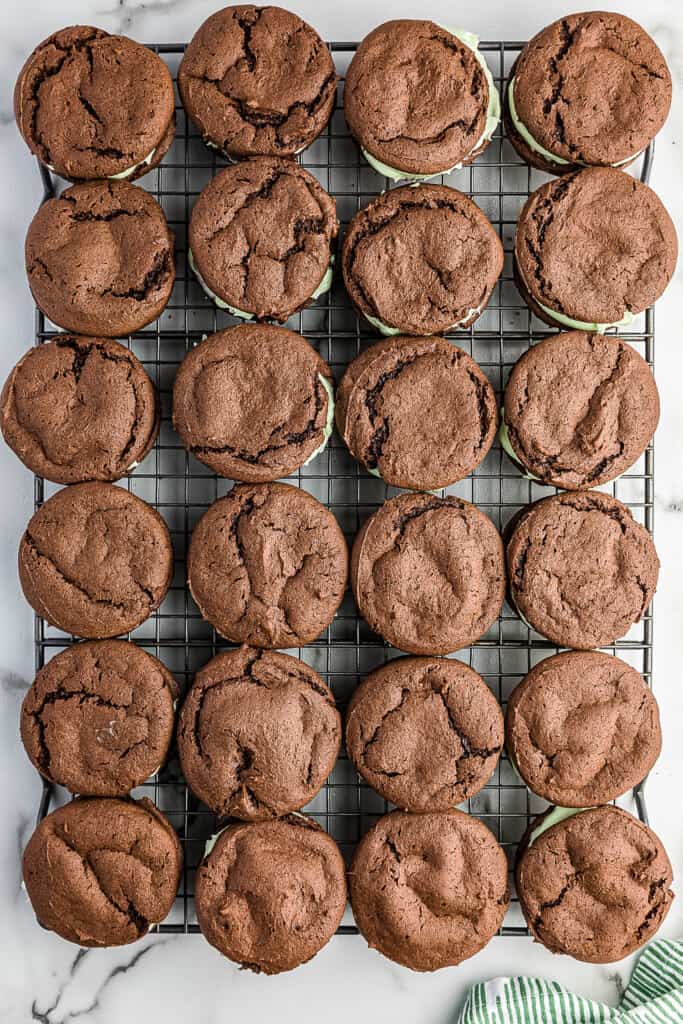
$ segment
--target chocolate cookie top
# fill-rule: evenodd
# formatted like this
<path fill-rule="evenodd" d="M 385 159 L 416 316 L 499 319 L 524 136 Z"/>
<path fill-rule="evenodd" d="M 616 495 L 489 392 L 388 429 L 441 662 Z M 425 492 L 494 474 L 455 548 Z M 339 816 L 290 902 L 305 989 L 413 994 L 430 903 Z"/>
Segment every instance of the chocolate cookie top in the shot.
<path fill-rule="evenodd" d="M 27 892 L 40 925 L 85 948 L 123 945 L 144 937 L 152 925 L 163 920 L 171 910 L 176 894 L 183 863 L 182 849 L 172 826 L 149 800 L 76 799 L 51 813 L 40 822 L 24 850 L 22 868 Z"/>
<path fill-rule="evenodd" d="M 154 443 L 159 430 L 159 411 L 155 387 L 134 354 L 113 340 L 84 338 L 64 335 L 28 351 L 11 372 L 0 395 L 0 426 L 5 441 L 29 469 L 51 481 L 64 484 L 95 480 L 112 481 L 123 476 L 146 456 Z"/>
<path fill-rule="evenodd" d="M 440 813 L 412 814 L 396 811 L 382 817 L 363 838 L 357 848 L 349 875 L 350 895 L 355 921 L 370 946 L 397 963 L 418 971 L 431 971 L 460 963 L 482 949 L 499 929 L 509 903 L 506 855 L 488 828 L 479 820 L 456 810 Z"/>
<path fill-rule="evenodd" d="M 200 670 L 184 702 L 179 722 L 178 746 L 184 774 L 194 793 L 217 814 L 249 820 L 267 820 L 301 808 L 317 794 L 333 768 L 341 744 L 341 723 L 332 692 L 315 671 L 297 659 L 281 653 L 244 647 L 217 655 Z"/>
<path fill-rule="evenodd" d="M 512 69 L 506 95 L 509 118 L 512 112 L 509 91 L 513 87 L 514 120 L 508 122 L 510 139 L 524 158 L 549 173 L 564 173 L 578 165 L 614 165 L 627 162 L 643 150 L 661 128 L 670 110 L 672 79 L 663 56 L 651 37 L 634 21 L 618 13 L 588 12 L 570 15 L 543 29 L 527 44 Z M 535 148 L 514 123 L 519 121 L 535 144 Z"/>
<path fill-rule="evenodd" d="M 239 316 L 283 322 L 311 299 L 328 272 L 338 228 L 335 202 L 307 170 L 288 159 L 259 157 L 224 169 L 212 179 L 200 195 L 192 211 L 188 232 L 192 262 L 205 289 Z"/>
<path fill-rule="evenodd" d="M 180 693 L 173 677 L 160 661 L 140 648 L 121 640 L 107 640 L 77 644 L 62 651 L 39 671 L 23 702 L 21 717 L 21 735 L 27 754 L 38 771 L 48 780 L 64 786 L 73 793 L 96 796 L 123 796 L 154 774 L 166 759 L 174 728 L 174 704 Z"/>
<path fill-rule="evenodd" d="M 506 432 L 512 451 L 522 468 L 546 484 L 571 490 L 603 484 L 619 476 L 635 463 L 647 446 L 657 426 L 660 408 L 658 391 L 652 372 L 643 358 L 629 345 L 614 337 L 572 331 L 553 336 L 530 348 L 513 367 L 505 392 L 504 416 Z"/>
<path fill-rule="evenodd" d="M 271 481 L 286 476 L 313 458 L 326 444 L 331 432 L 334 413 L 333 380 L 330 369 L 310 344 L 295 332 L 269 325 L 246 324 L 212 334 L 187 354 L 176 375 L 173 394 L 173 425 L 188 450 L 221 476 L 249 482 Z"/>
<path fill-rule="evenodd" d="M 229 494 L 215 502 L 200 519 L 193 533 L 188 556 L 188 582 L 193 597 L 203 615 L 221 635 L 234 642 L 269 648 L 288 648 L 302 646 L 318 637 L 331 621 L 342 599 L 347 581 L 348 553 L 345 539 L 332 513 L 306 492 L 286 484 L 236 485 Z"/>
<path fill-rule="evenodd" d="M 260 155 L 293 156 L 311 144 L 325 127 L 334 108 L 337 78 L 330 52 L 314 29 L 295 14 L 274 6 L 237 5 L 225 8 L 212 15 L 201 25 L 188 46 L 178 72 L 178 87 L 186 112 L 198 127 L 207 143 L 234 157 Z"/>
<path fill-rule="evenodd" d="M 159 316 L 169 300 L 175 279 L 174 240 L 161 207 L 149 193 L 125 182 L 91 182 L 72 186 L 59 196 L 44 203 L 33 218 L 26 237 L 25 252 L 29 284 L 36 303 L 51 321 L 64 329 L 89 336 L 125 336 L 141 329 Z"/>
<path fill-rule="evenodd" d="M 103 178 L 136 178 L 158 164 L 172 142 L 175 129 L 173 82 L 166 63 L 148 48 L 126 37 L 109 34 L 100 29 L 87 26 L 73 26 L 54 33 L 40 44 L 28 58 L 19 75 L 14 92 L 14 108 L 17 125 L 32 153 L 62 177 L 73 181 Z"/>
<path fill-rule="evenodd" d="M 384 503 L 365 523 L 354 542 L 351 561 L 351 586 L 361 613 L 372 629 L 401 650 L 416 654 L 445 654 L 469 645 L 484 634 L 499 614 L 504 599 L 505 573 L 503 546 L 498 532 L 489 518 L 469 502 L 451 496 L 440 498 L 429 494 L 400 494 Z"/>
<path fill-rule="evenodd" d="M 442 811 L 454 807 L 476 793 L 487 783 L 497 764 L 503 744 L 503 716 L 495 697 L 479 674 L 458 660 L 429 658 L 401 658 L 392 661 L 368 675 L 354 693 L 347 712 L 346 727 L 346 747 L 350 758 L 366 782 L 392 804 L 411 812 Z"/>
<path fill-rule="evenodd" d="M 507 567 L 512 600 L 529 625 L 558 646 L 587 649 L 609 645 L 622 636 L 642 617 L 653 596 L 658 578 L 659 562 L 651 535 L 641 524 L 635 522 L 628 508 L 610 495 L 593 490 L 571 494 L 559 494 L 527 506 L 514 527 L 507 543 Z"/>
<path fill-rule="evenodd" d="M 619 961 L 640 947 L 654 935 L 667 914 L 674 896 L 670 889 L 672 874 L 670 862 L 660 840 L 652 830 L 626 812 L 611 804 L 580 811 L 548 828 L 523 850 L 516 867 L 517 890 L 524 915 L 535 938 L 553 952 L 564 953 L 584 962 L 605 963 Z M 534 823 L 536 827 L 544 825 L 541 817 Z"/>
<path fill-rule="evenodd" d="M 674 272 L 677 256 L 677 236 L 670 217 L 656 194 L 648 187 L 624 172 L 613 168 L 588 168 L 542 185 L 528 198 L 519 219 L 515 241 L 515 263 L 523 285 L 533 301 L 547 309 L 533 309 L 554 326 L 559 313 L 565 326 L 595 329 L 626 321 L 649 306 L 662 294 Z"/>
<path fill-rule="evenodd" d="M 345 285 L 354 305 L 372 324 L 385 333 L 428 335 L 470 325 L 484 309 L 503 268 L 503 250 L 500 240 L 483 212 L 464 194 L 447 186 L 426 184 L 418 188 L 403 186 L 384 193 L 353 217 L 345 238 L 342 253 L 342 267 Z"/>
<path fill-rule="evenodd" d="M 534 667 L 511 693 L 506 710 L 506 742 L 510 756 L 529 788 L 551 803 L 568 807 L 584 807 L 608 803 L 640 782 L 652 768 L 660 753 L 662 741 L 657 701 L 637 671 L 619 659 L 602 653 L 592 651 L 563 653 L 546 659 Z"/>
<path fill-rule="evenodd" d="M 169 531 L 161 516 L 148 504 L 133 494 L 114 485 L 101 483 L 83 483 L 59 490 L 33 515 L 23 536 L 19 551 L 19 576 L 24 595 L 37 614 L 59 629 L 86 638 L 107 638 L 131 631 L 150 616 L 162 601 L 170 585 L 173 572 L 173 551 Z"/>
<path fill-rule="evenodd" d="M 489 84 L 481 64 L 474 51 L 452 32 L 432 21 L 403 19 L 389 21 L 375 28 L 360 44 L 351 62 L 345 79 L 344 100 L 345 117 L 355 138 L 371 155 L 393 168 L 410 173 L 427 174 L 447 171 L 456 165 L 470 162 L 488 143 L 485 133 L 489 100 Z"/>
<path fill-rule="evenodd" d="M 467 353 L 444 339 L 436 337 L 422 338 L 396 337 L 377 343 L 360 354 L 346 369 L 338 390 L 336 412 L 338 430 L 352 454 L 367 468 L 393 486 L 429 490 L 444 487 L 466 476 L 484 459 L 495 437 L 497 415 L 495 394 L 483 371 Z"/>
<path fill-rule="evenodd" d="M 196 880 L 196 908 L 199 925 L 206 940 L 231 960 L 254 971 L 272 975 L 292 969 L 311 959 L 332 937 L 344 913 L 347 894 L 344 863 L 335 840 L 310 819 L 297 814 L 273 821 L 232 825 L 222 831 L 198 870 Z"/>
<path fill-rule="evenodd" d="M 595 651 L 570 651 L 547 658 L 528 673 L 510 694 L 505 721 L 506 742 L 511 759 L 529 788 L 545 800 L 563 807 L 592 807 L 596 804 L 606 804 L 625 793 L 644 778 L 659 756 L 661 741 L 657 703 L 641 675 L 620 659 Z"/>

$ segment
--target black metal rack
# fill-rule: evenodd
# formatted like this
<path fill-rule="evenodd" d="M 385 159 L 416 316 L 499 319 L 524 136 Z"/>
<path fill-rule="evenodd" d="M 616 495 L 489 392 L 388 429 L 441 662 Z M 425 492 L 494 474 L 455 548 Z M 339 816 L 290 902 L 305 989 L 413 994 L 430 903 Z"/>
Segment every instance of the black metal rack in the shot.
<path fill-rule="evenodd" d="M 147 458 L 122 485 L 152 504 L 164 517 L 172 533 L 177 565 L 172 586 L 159 611 L 129 637 L 161 659 L 187 688 L 195 671 L 225 645 L 202 619 L 185 586 L 185 555 L 192 528 L 206 508 L 233 485 L 219 478 L 185 452 L 171 425 L 171 391 L 176 368 L 190 347 L 207 334 L 237 322 L 207 300 L 187 265 L 186 227 L 193 202 L 224 161 L 205 146 L 179 104 L 177 138 L 162 164 L 138 182 L 159 200 L 176 235 L 177 278 L 171 300 L 160 320 L 126 340 L 159 388 L 163 408 L 160 438 Z M 503 239 L 506 266 L 487 309 L 471 328 L 451 335 L 480 364 L 500 396 L 511 368 L 527 347 L 552 332 L 528 311 L 514 284 L 510 262 L 517 216 L 529 193 L 547 178 L 520 161 L 499 127 L 488 149 L 471 166 L 441 179 L 473 197 Z M 215 817 L 189 793 L 173 753 L 167 766 L 132 795 L 151 797 L 175 825 L 183 843 L 186 861 L 180 892 L 171 916 L 157 928 L 161 932 L 197 932 L 193 901 L 193 873 L 203 854 L 205 841 L 216 828 Z M 289 479 L 330 507 L 350 541 L 366 517 L 395 491 L 360 468 L 334 434 L 326 451 Z M 327 678 L 342 708 L 361 677 L 397 653 L 368 630 L 348 593 L 332 625 L 315 643 L 292 651 Z M 299 159 L 336 199 L 342 231 L 352 216 L 390 184 L 365 163 L 344 122 L 340 87 L 337 105 L 328 129 Z M 533 665 L 557 649 L 528 628 L 506 604 L 501 616 L 481 641 L 455 655 L 480 671 L 503 707 L 512 688 Z M 332 291 L 287 323 L 318 349 L 338 379 L 349 361 L 378 338 L 354 313 L 337 272 Z M 388 805 L 360 781 L 347 757 L 341 756 L 324 789 L 306 810 L 336 838 L 347 858 L 360 836 Z M 520 507 L 553 491 L 521 476 L 496 443 L 483 464 L 469 478 L 446 490 L 476 503 L 501 528 Z M 528 792 L 504 755 L 490 783 L 465 806 L 490 827 L 511 857 L 533 814 L 547 806 Z M 625 502 L 650 531 L 653 527 L 654 454 L 651 445 L 637 465 L 606 489 Z M 634 665 L 650 682 L 652 647 L 652 612 L 609 650 Z M 481 45 L 499 89 L 524 43 L 484 41 Z M 36 669 L 75 640 L 35 619 Z M 622 336 L 653 365 L 654 315 L 649 309 Z M 528 935 L 515 898 L 500 934 Z M 150 46 L 168 62 L 174 76 L 185 48 L 182 43 Z M 357 44 L 340 42 L 329 44 L 342 77 Z M 36 344 L 53 338 L 59 331 L 36 311 Z M 57 487 L 36 477 L 35 502 L 37 508 Z M 42 818 L 57 795 L 46 786 L 38 815 Z M 648 180 L 653 147 L 640 160 L 640 179 Z M 55 193 L 55 181 L 41 166 L 46 199 Z M 634 795 L 641 818 L 647 816 L 641 787 Z M 340 932 L 356 932 L 348 911 Z"/>

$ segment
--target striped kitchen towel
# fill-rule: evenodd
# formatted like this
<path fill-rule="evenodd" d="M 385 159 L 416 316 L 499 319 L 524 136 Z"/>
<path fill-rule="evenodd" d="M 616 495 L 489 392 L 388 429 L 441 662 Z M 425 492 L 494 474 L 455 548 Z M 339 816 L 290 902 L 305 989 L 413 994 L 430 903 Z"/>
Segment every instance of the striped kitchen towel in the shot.
<path fill-rule="evenodd" d="M 570 993 L 556 982 L 532 977 L 498 978 L 472 987 L 458 1024 L 683 1024 L 683 941 L 655 940 L 641 954 L 619 1007 L 615 1008 Z"/>

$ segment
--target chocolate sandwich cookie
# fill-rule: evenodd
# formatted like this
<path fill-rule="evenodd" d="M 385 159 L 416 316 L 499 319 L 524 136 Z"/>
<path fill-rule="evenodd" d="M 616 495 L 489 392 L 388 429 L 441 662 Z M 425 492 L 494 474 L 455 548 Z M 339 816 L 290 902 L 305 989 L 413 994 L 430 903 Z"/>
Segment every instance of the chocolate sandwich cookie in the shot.
<path fill-rule="evenodd" d="M 206 294 L 220 307 L 243 319 L 268 319 L 284 322 L 295 312 L 331 287 L 334 243 L 338 230 L 335 202 L 307 170 L 288 159 L 259 157 L 225 169 L 215 176 L 201 193 L 192 211 L 188 232 L 190 264 Z"/>
<path fill-rule="evenodd" d="M 571 14 L 543 29 L 526 45 L 512 67 L 504 98 L 504 120 L 507 136 L 524 161 L 550 174 L 563 174 L 582 165 L 624 166 L 636 158 L 659 132 L 669 112 L 672 89 L 671 76 L 663 56 L 652 38 L 635 22 L 621 14 L 600 11 Z"/>
<path fill-rule="evenodd" d="M 662 740 L 657 702 L 639 673 L 619 659 L 597 651 L 563 653 L 546 659 L 535 666 L 511 693 L 506 710 L 506 744 L 511 759 L 531 791 L 552 803 L 568 807 L 585 807 L 608 803 L 642 781 L 659 757 Z"/>
<path fill-rule="evenodd" d="M 351 560 L 351 583 L 356 603 L 371 629 L 402 651 L 415 654 L 446 654 L 466 646 L 480 638 L 497 618 L 504 600 L 505 572 L 503 545 L 497 530 L 489 518 L 469 502 L 450 496 L 440 498 L 429 494 L 400 494 L 386 502 L 365 522 L 354 542 Z"/>
<path fill-rule="evenodd" d="M 393 961 L 417 971 L 432 971 L 463 962 L 483 948 L 500 928 L 509 902 L 507 857 L 484 823 L 455 809 L 441 813 L 412 814 L 396 811 L 384 816 L 366 833 L 357 848 L 349 875 L 350 896 L 355 921 L 369 945 Z"/>
<path fill-rule="evenodd" d="M 354 216 L 345 237 L 342 252 L 342 267 L 345 286 L 355 307 L 376 329 L 385 334 L 429 335 L 470 326 L 486 307 L 503 267 L 503 250 L 500 240 L 486 217 L 473 201 L 457 190 L 441 185 L 426 184 L 418 188 L 403 186 L 384 193 Z"/>
<path fill-rule="evenodd" d="M 348 552 L 345 539 L 332 513 L 305 491 L 280 483 L 235 486 L 229 494 L 213 503 L 194 528 L 188 555 L 188 580 L 190 591 L 204 618 L 210 622 L 219 634 L 232 641 L 265 648 L 292 648 L 314 641 L 330 623 L 341 602 L 347 582 Z"/>
<path fill-rule="evenodd" d="M 174 240 L 161 207 L 149 193 L 125 182 L 98 182 L 77 184 L 42 205 L 30 223 L 25 246 L 26 267 L 30 289 L 38 306 L 53 323 L 67 330 L 90 336 L 124 336 L 136 332 L 160 316 L 169 300 L 175 279 Z"/>
<path fill-rule="evenodd" d="M 11 372 L 0 395 L 0 426 L 5 441 L 28 468 L 38 475 L 55 482 L 65 484 L 96 480 L 111 481 L 122 477 L 144 459 L 154 444 L 159 430 L 159 409 L 154 385 L 133 353 L 113 340 L 63 335 L 28 351 Z"/>
<path fill-rule="evenodd" d="M 513 369 L 506 388 L 501 443 L 512 459 L 523 471 L 545 484 L 570 490 L 600 485 L 618 477 L 636 462 L 647 446 L 657 426 L 660 408 L 658 391 L 652 372 L 643 358 L 629 345 L 614 337 L 573 331 L 549 337 L 525 352 Z"/>
<path fill-rule="evenodd" d="M 178 733 L 178 746 L 183 772 L 192 791 L 217 815 L 257 821 L 281 816 L 307 805 L 321 788 L 333 768 L 341 744 L 341 721 L 331 690 L 314 670 L 299 660 L 282 653 L 243 647 L 214 656 L 197 674 L 181 710 Z"/>
<path fill-rule="evenodd" d="M 544 184 L 530 195 L 521 213 L 517 227 L 514 252 L 514 273 L 518 289 L 533 312 L 547 324 L 600 333 L 611 327 L 625 327 L 663 293 L 675 270 L 678 246 L 674 225 L 657 195 L 651 189 L 621 170 L 595 167 L 579 171 Z"/>
<path fill-rule="evenodd" d="M 230 960 L 253 971 L 271 975 L 291 970 L 313 958 L 330 940 L 343 916 L 347 894 L 344 863 L 336 843 L 324 830 L 310 819 L 297 814 L 273 821 L 231 825 L 218 835 L 197 872 L 195 897 L 198 922 L 205 939 Z"/>
<path fill-rule="evenodd" d="M 377 27 L 361 42 L 350 64 L 345 80 L 344 107 L 346 120 L 366 159 L 379 173 L 395 180 L 421 180 L 468 165 L 487 147 L 500 118 L 500 99 L 485 59 L 478 49 L 478 38 L 471 33 L 445 27 L 431 21 L 402 19 L 387 22 Z"/>
<path fill-rule="evenodd" d="M 100 29 L 88 26 L 73 26 L 54 33 L 39 45 L 28 58 L 19 75 L 14 92 L 14 109 L 17 125 L 31 152 L 54 172 L 71 181 L 108 178 L 133 180 L 146 173 L 160 162 L 172 143 L 175 131 L 174 94 L 171 74 L 162 59 L 146 47 L 124 36 L 111 35 Z"/>
<path fill-rule="evenodd" d="M 19 576 L 24 595 L 37 614 L 53 626 L 76 636 L 95 639 L 112 637 L 133 630 L 150 616 L 166 595 L 173 573 L 173 550 L 168 528 L 159 514 L 143 500 L 117 486 L 103 483 L 82 483 L 58 491 L 33 515 L 23 536 L 19 551 Z"/>
<path fill-rule="evenodd" d="M 588 649 L 610 645 L 641 619 L 653 596 L 657 583 L 659 562 L 652 538 L 645 527 L 635 521 L 627 507 L 609 495 L 594 490 L 552 496 L 527 506 L 508 532 L 506 557 L 511 598 L 519 613 L 531 627 L 560 647 Z"/>
<path fill-rule="evenodd" d="M 396 337 L 379 342 L 363 352 L 347 367 L 338 390 L 336 412 L 338 430 L 352 454 L 368 470 L 393 486 L 423 490 L 432 490 L 444 487 L 466 476 L 483 461 L 495 437 L 497 414 L 494 391 L 480 367 L 467 353 L 440 337 L 420 338 Z"/>
<path fill-rule="evenodd" d="M 237 5 L 224 8 L 211 16 L 198 29 L 187 48 L 178 72 L 178 87 L 185 110 L 200 131 L 206 143 L 231 157 L 243 158 L 256 155 L 293 156 L 309 146 L 326 126 L 334 108 L 337 78 L 330 52 L 314 29 L 294 13 L 272 6 Z"/>
<path fill-rule="evenodd" d="M 334 417 L 333 378 L 329 367 L 313 348 L 299 335 L 286 329 L 267 325 L 245 324 L 211 335 L 190 351 L 183 361 L 176 376 L 173 393 L 173 424 L 186 448 L 219 475 L 247 482 L 271 481 L 286 476 L 309 462 L 325 448 L 331 434 Z"/>
<path fill-rule="evenodd" d="M 40 822 L 24 850 L 22 865 L 25 887 L 39 923 L 62 937 L 83 947 L 103 947 L 123 945 L 144 937 L 153 925 L 166 918 L 173 906 L 183 865 L 182 849 L 175 832 L 169 822 L 147 798 L 139 801 L 109 799 L 81 798 L 57 809 Z"/>
<path fill-rule="evenodd" d="M 619 961 L 641 947 L 657 932 L 673 901 L 671 864 L 660 840 L 651 829 L 628 813 L 612 805 L 579 810 L 555 808 L 535 820 L 520 847 L 516 869 L 516 886 L 522 910 L 534 938 L 553 952 L 566 954 L 584 962 L 607 963 Z"/>
<path fill-rule="evenodd" d="M 92 796 L 124 796 L 154 774 L 165 761 L 174 730 L 174 707 L 179 695 L 178 684 L 162 663 L 139 647 L 120 639 L 80 643 L 63 650 L 39 671 L 23 702 L 21 716 L 21 737 L 28 756 L 41 775 L 49 781 L 64 786 L 73 793 Z"/>
<path fill-rule="evenodd" d="M 346 749 L 358 772 L 370 786 L 393 805 L 410 812 L 443 811 L 456 806 L 479 791 L 489 780 L 497 764 L 503 744 L 503 716 L 495 697 L 479 674 L 458 660 L 410 657 L 393 660 L 368 675 L 354 693 L 348 708 L 346 722 Z"/>

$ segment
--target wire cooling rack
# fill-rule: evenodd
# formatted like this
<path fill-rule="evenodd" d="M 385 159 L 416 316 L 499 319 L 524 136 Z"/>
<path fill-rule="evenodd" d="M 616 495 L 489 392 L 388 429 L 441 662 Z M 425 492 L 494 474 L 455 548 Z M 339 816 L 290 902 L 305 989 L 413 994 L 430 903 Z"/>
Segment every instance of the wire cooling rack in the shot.
<path fill-rule="evenodd" d="M 171 426 L 171 392 L 176 369 L 187 351 L 206 334 L 238 322 L 209 302 L 187 266 L 187 224 L 193 202 L 225 161 L 204 145 L 178 102 L 176 140 L 161 165 L 138 182 L 159 200 L 176 235 L 177 279 L 169 305 L 158 321 L 124 341 L 134 351 L 159 389 L 163 410 L 159 442 L 131 476 L 120 484 L 158 508 L 171 530 L 176 558 L 173 586 L 158 611 L 129 637 L 162 660 L 187 689 L 196 670 L 226 645 L 201 617 L 186 588 L 185 556 L 193 526 L 209 505 L 229 490 L 233 483 L 218 478 L 185 451 Z M 516 220 L 527 195 L 548 177 L 526 166 L 498 130 L 487 150 L 470 166 L 441 179 L 471 196 L 488 216 L 505 245 L 505 270 L 484 313 L 471 328 L 450 336 L 480 364 L 500 397 L 513 364 L 530 345 L 553 332 L 530 313 L 513 284 L 511 260 Z M 173 751 L 166 767 L 132 795 L 151 797 L 176 827 L 186 853 L 181 889 L 170 917 L 156 929 L 165 932 L 198 932 L 193 896 L 195 870 L 203 855 L 205 842 L 219 824 L 188 790 Z M 342 710 L 362 676 L 398 654 L 367 628 L 348 592 L 332 625 L 314 644 L 289 651 L 314 667 L 328 681 Z M 326 451 L 288 479 L 330 507 L 350 542 L 365 519 L 396 490 L 361 469 L 334 434 Z M 299 159 L 335 198 L 343 232 L 352 216 L 391 184 L 366 165 L 345 124 L 341 99 L 342 82 L 329 128 Z M 506 604 L 499 619 L 478 643 L 454 655 L 481 673 L 503 707 L 512 689 L 532 666 L 558 649 L 527 627 Z M 332 292 L 290 319 L 287 326 L 303 334 L 330 365 L 337 380 L 353 357 L 378 338 L 354 312 L 337 271 Z M 348 860 L 358 839 L 389 806 L 359 779 L 349 760 L 342 754 L 323 790 L 305 810 L 334 836 Z M 512 865 L 516 847 L 531 818 L 548 805 L 528 792 L 504 754 L 490 783 L 462 807 L 488 825 L 504 847 Z M 521 506 L 555 492 L 522 477 L 496 444 L 472 476 L 445 490 L 476 503 L 501 529 Z M 615 483 L 603 488 L 623 501 L 650 531 L 653 526 L 654 455 L 651 445 L 638 463 Z M 609 650 L 637 668 L 651 682 L 652 618 L 649 610 L 643 621 Z M 523 42 L 486 42 L 480 44 L 500 90 Z M 37 618 L 35 625 L 36 669 L 75 640 Z M 653 364 L 654 315 L 649 309 L 622 336 Z M 515 897 L 500 934 L 528 935 Z M 185 48 L 181 43 L 150 46 L 167 62 L 174 76 Z M 329 43 L 339 74 L 343 76 L 357 43 Z M 36 344 L 52 339 L 59 331 L 36 311 Z M 58 488 L 36 477 L 35 504 L 37 508 Z M 39 816 L 67 796 L 45 786 Z M 652 146 L 638 164 L 641 180 L 648 180 L 652 157 Z M 55 180 L 41 167 L 46 199 L 58 190 Z M 640 817 L 647 817 L 641 788 L 634 795 Z M 339 932 L 356 932 L 348 909 Z"/>

